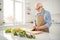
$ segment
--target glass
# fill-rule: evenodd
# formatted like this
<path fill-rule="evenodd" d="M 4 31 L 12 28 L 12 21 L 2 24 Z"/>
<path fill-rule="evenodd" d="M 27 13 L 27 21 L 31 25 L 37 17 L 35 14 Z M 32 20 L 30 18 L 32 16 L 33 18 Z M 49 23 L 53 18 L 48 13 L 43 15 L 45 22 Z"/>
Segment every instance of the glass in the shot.
<path fill-rule="evenodd" d="M 20 3 L 16 2 L 15 5 L 15 22 L 17 23 L 18 21 L 18 23 L 22 22 L 22 3 Z"/>

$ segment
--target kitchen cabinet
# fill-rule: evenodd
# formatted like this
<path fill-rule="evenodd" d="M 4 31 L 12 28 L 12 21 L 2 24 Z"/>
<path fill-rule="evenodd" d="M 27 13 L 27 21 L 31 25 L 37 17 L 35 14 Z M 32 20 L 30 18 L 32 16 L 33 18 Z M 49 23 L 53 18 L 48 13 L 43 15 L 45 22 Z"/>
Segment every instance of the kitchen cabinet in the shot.
<path fill-rule="evenodd" d="M 4 24 L 3 23 L 3 0 L 0 0 L 0 25 Z"/>
<path fill-rule="evenodd" d="M 52 40 L 60 40 L 60 24 L 56 23 L 52 24 L 49 30 L 50 32 L 50 34 L 49 34 Z"/>

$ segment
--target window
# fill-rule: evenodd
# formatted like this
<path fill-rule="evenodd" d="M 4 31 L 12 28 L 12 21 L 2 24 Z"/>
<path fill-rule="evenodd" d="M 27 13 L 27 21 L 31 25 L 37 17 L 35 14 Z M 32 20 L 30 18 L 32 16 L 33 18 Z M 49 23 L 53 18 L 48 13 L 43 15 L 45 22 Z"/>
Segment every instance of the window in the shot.
<path fill-rule="evenodd" d="M 14 23 L 22 23 L 24 20 L 24 15 L 23 14 L 25 5 L 24 7 L 24 1 L 22 0 L 4 0 L 4 19 L 5 23 L 11 23 L 9 24 Z"/>
<path fill-rule="evenodd" d="M 15 5 L 15 22 L 22 22 L 22 2 L 16 2 Z"/>
<path fill-rule="evenodd" d="M 13 1 L 9 0 L 4 0 L 4 19 L 5 23 L 12 23 L 13 21 Z"/>

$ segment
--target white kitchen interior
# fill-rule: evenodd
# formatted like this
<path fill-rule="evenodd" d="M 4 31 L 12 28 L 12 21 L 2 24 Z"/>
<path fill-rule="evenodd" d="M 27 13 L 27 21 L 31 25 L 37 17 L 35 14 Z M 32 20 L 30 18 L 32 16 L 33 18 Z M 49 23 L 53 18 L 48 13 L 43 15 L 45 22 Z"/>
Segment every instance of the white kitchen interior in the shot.
<path fill-rule="evenodd" d="M 30 29 L 34 28 L 33 27 L 33 22 L 32 24 L 34 17 L 35 12 L 36 14 L 35 5 L 37 2 L 43 3 L 42 4 L 44 8 L 44 9 L 48 10 L 51 14 L 52 22 L 52 24 L 49 30 L 51 32 L 43 34 L 40 34 L 40 36 L 37 35 L 37 37 L 40 39 L 34 39 L 35 40 L 60 40 L 60 17 L 59 19 L 60 15 L 60 0 L 0 0 L 0 36 L 1 34 L 0 39 L 2 40 L 6 40 L 4 39 L 9 40 L 22 40 L 27 39 L 25 40 L 29 40 L 31 39 L 22 38 L 24 39 L 18 37 L 14 37 L 16 38 L 10 36 L 9 34 L 9 38 L 7 34 L 7 36 L 3 34 L 5 33 L 1 32 L 7 28 L 11 28 L 9 27 L 13 28 L 16 27 L 20 27 Z M 34 40 L 32 39 L 31 40 Z"/>

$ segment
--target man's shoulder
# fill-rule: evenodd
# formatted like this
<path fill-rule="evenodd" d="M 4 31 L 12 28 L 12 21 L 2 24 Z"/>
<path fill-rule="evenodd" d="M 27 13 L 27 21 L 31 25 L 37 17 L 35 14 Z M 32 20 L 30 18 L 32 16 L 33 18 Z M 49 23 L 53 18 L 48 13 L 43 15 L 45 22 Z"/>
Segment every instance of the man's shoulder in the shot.
<path fill-rule="evenodd" d="M 50 12 L 46 10 L 45 9 L 45 14 L 50 14 Z"/>
<path fill-rule="evenodd" d="M 50 13 L 48 10 L 45 10 L 45 12 Z"/>

